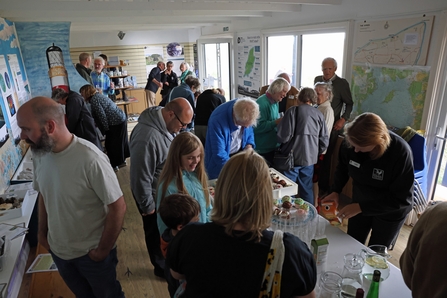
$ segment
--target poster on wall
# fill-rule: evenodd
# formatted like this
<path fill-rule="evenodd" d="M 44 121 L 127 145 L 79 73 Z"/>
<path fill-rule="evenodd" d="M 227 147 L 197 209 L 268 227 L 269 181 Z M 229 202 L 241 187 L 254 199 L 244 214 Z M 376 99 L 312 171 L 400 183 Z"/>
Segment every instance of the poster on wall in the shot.
<path fill-rule="evenodd" d="M 253 33 L 249 34 L 237 34 L 237 48 L 236 52 L 237 56 L 237 74 L 238 92 L 239 94 L 256 98 L 259 97 L 259 92 L 261 85 L 261 37 L 260 33 Z"/>
<path fill-rule="evenodd" d="M 434 16 L 425 16 L 416 18 L 393 19 L 369 22 L 367 21 L 356 22 L 354 45 L 354 63 L 378 64 L 393 65 L 412 65 L 425 66 L 426 62 L 434 18 Z"/>
<path fill-rule="evenodd" d="M 8 128 L 10 128 L 12 132 L 12 136 L 16 142 L 20 141 L 20 129 L 17 124 L 16 115 L 19 104 L 17 94 L 13 84 L 13 78 L 8 71 L 7 64 L 6 60 L 4 56 L 0 56 L 0 88 L 2 96 L 3 104 L 5 108 L 3 111 L 3 116 Z"/>
<path fill-rule="evenodd" d="M 30 99 L 30 92 L 28 84 L 28 82 L 23 80 L 23 77 L 20 69 L 19 62 L 18 58 L 16 54 L 10 54 L 6 56 L 9 63 L 10 69 L 11 69 L 12 77 L 17 93 L 19 106 L 20 106 Z"/>
<path fill-rule="evenodd" d="M 163 56 L 163 47 L 161 46 L 146 46 L 144 52 L 146 64 L 146 73 L 147 73 L 146 77 L 148 77 L 152 69 L 157 66 L 157 62 L 164 61 Z"/>
<path fill-rule="evenodd" d="M 366 112 L 372 112 L 378 114 L 384 120 L 387 125 L 402 128 L 409 126 L 415 129 L 420 129 L 429 79 L 430 67 L 426 66 L 375 66 L 367 67 L 363 65 L 354 64 L 352 68 L 352 78 L 351 87 L 354 104 L 351 118 Z"/>

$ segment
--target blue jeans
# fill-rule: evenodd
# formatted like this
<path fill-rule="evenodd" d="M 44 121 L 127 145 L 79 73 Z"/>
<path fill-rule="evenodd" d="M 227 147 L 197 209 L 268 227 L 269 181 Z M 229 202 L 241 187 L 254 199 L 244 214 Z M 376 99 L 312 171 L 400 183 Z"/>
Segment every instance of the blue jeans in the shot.
<path fill-rule="evenodd" d="M 54 261 L 57 266 L 61 276 L 67 285 L 76 297 L 83 298 L 123 298 L 125 297 L 120 284 L 116 277 L 116 266 L 118 262 L 116 248 L 113 248 L 106 259 L 100 262 L 95 262 L 91 260 L 88 254 L 81 257 L 69 260 L 63 260 L 50 251 Z"/>
<path fill-rule="evenodd" d="M 298 191 L 301 198 L 312 205 L 314 205 L 313 187 L 313 183 L 312 181 L 314 169 L 314 165 L 308 166 L 297 166 L 287 171 L 282 172 L 285 176 L 298 184 Z"/>

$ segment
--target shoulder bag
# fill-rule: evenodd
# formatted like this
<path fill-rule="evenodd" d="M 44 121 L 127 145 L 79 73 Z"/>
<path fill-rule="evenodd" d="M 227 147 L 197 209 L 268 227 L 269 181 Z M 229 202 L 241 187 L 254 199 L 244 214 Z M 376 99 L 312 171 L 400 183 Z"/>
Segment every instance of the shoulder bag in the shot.
<path fill-rule="evenodd" d="M 267 258 L 263 281 L 262 282 L 260 291 L 259 298 L 279 298 L 280 294 L 282 269 L 285 253 L 285 249 L 283 241 L 283 232 L 277 229 L 274 233 L 270 249 Z"/>

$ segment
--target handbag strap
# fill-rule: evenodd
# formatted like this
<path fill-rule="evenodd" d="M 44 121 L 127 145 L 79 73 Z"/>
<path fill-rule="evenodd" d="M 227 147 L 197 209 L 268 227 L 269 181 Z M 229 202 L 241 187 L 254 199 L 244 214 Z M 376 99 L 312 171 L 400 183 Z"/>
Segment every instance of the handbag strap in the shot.
<path fill-rule="evenodd" d="M 298 123 L 298 112 L 297 114 L 295 110 L 294 113 L 295 111 L 295 121 L 294 125 L 295 125 L 293 134 L 291 139 L 285 143 L 280 144 L 279 149 L 280 152 L 284 155 L 288 155 L 293 151 L 295 143 L 296 135 L 295 131 L 297 123 Z M 293 106 L 289 108 L 291 109 L 295 109 L 296 111 L 297 106 Z"/>
<path fill-rule="evenodd" d="M 266 265 L 260 292 L 259 298 L 266 297 L 279 297 L 280 295 L 281 280 L 282 268 L 284 260 L 285 253 L 285 249 L 283 241 L 283 232 L 277 229 L 274 233 L 270 249 L 267 258 Z"/>

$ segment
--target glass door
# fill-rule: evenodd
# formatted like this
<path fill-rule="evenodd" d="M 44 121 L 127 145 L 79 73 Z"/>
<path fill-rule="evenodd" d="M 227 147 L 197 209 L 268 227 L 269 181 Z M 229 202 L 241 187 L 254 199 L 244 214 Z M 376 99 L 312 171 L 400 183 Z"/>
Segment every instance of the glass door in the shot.
<path fill-rule="evenodd" d="M 225 92 L 225 96 L 227 100 L 232 99 L 230 84 L 231 80 L 230 53 L 230 48 L 231 44 L 230 40 L 226 41 L 215 42 L 205 41 L 199 42 L 200 46 L 200 56 L 202 61 L 200 64 L 200 76 L 202 88 L 204 90 L 212 88 L 222 88 Z"/>
<path fill-rule="evenodd" d="M 428 117 L 426 139 L 427 137 L 428 183 L 429 188 L 428 195 L 428 199 L 436 200 L 447 201 L 447 147 L 446 143 L 447 137 L 447 52 L 447 25 L 446 27 L 440 51 L 437 72 L 434 73 L 435 77 L 433 88 L 432 100 L 433 104 L 431 105 Z"/>

